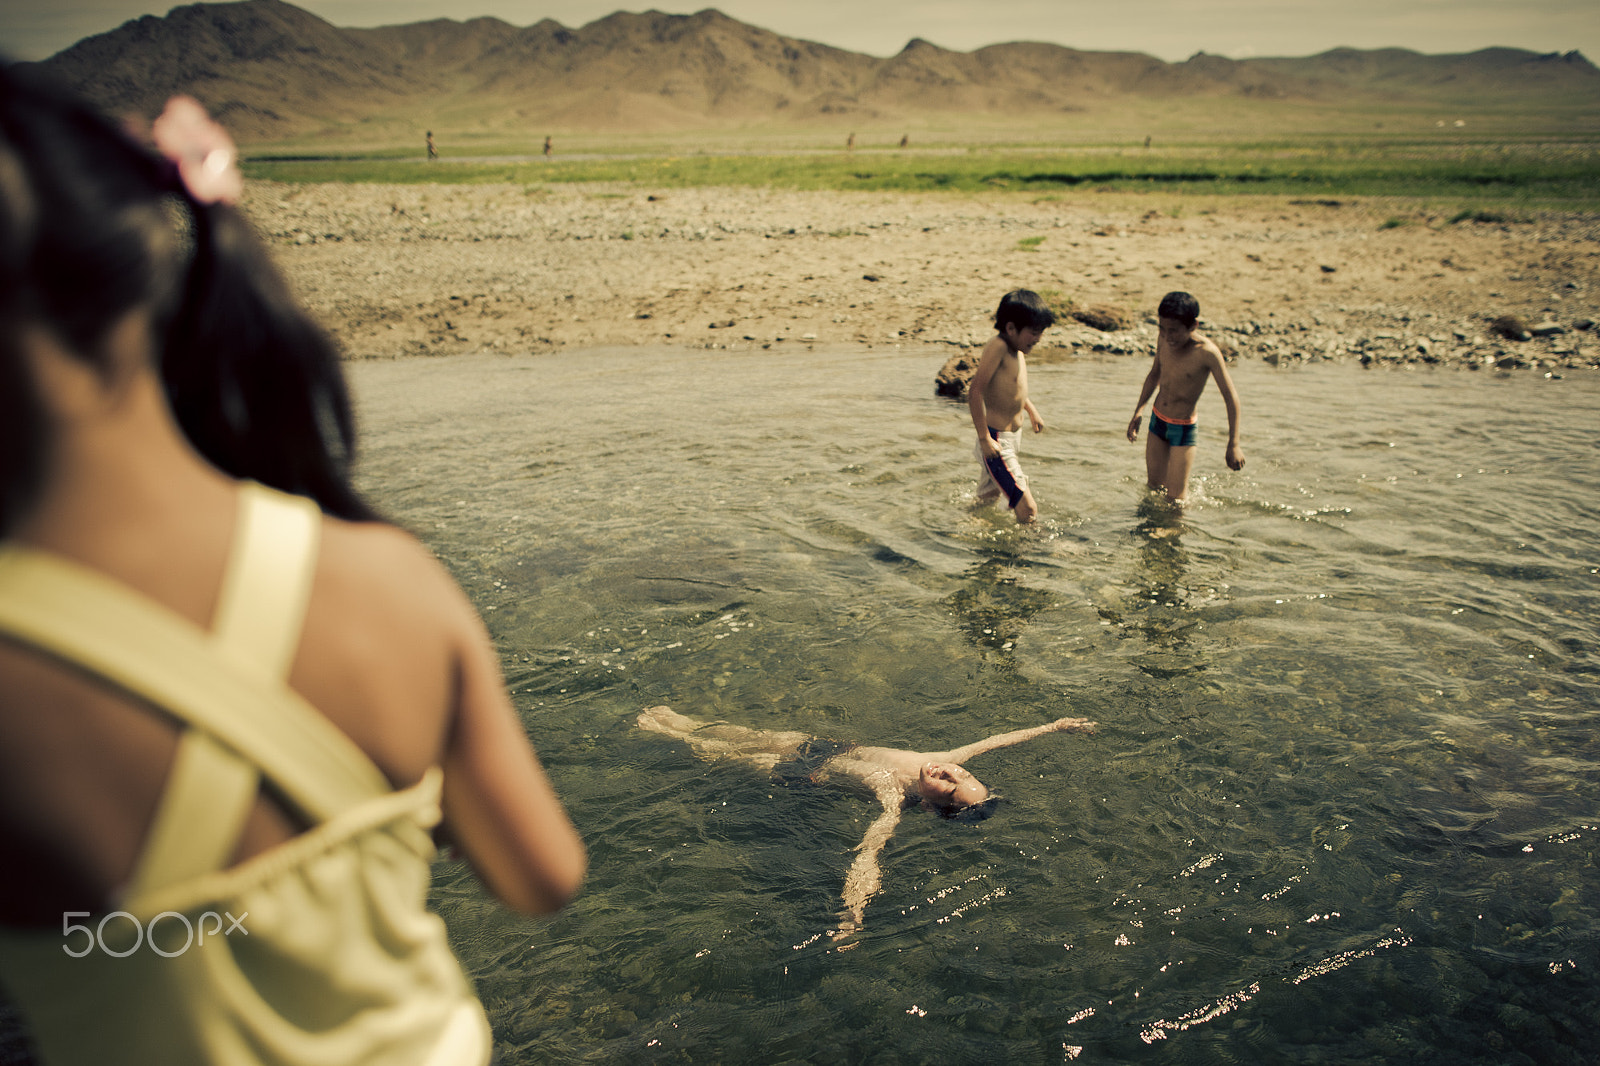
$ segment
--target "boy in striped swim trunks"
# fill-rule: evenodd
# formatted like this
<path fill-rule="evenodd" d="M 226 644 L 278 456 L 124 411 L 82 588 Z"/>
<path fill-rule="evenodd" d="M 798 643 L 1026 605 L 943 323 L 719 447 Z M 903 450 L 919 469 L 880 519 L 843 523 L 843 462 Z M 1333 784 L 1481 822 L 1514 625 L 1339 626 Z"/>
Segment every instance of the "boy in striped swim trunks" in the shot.
<path fill-rule="evenodd" d="M 1159 333 L 1154 359 L 1127 430 L 1127 440 L 1136 442 L 1144 406 L 1155 395 L 1146 447 L 1147 483 L 1151 491 L 1163 490 L 1169 500 L 1181 503 L 1185 498 L 1196 445 L 1195 408 L 1209 377 L 1216 379 L 1227 413 L 1230 429 L 1224 457 L 1229 469 L 1240 470 L 1245 463 L 1240 443 L 1240 402 L 1217 344 L 1195 330 L 1199 313 L 1198 300 L 1187 292 L 1168 292 L 1158 307 Z"/>
<path fill-rule="evenodd" d="M 1039 510 L 1016 457 L 1025 416 L 1036 434 L 1044 430 L 1044 423 L 1028 396 L 1026 357 L 1056 317 L 1035 292 L 1023 289 L 1007 293 L 998 306 L 995 319 L 996 335 L 986 345 L 968 389 L 969 408 L 977 437 L 975 454 L 981 465 L 977 495 L 980 503 L 995 502 L 1003 493 L 1019 524 L 1031 523 Z"/>

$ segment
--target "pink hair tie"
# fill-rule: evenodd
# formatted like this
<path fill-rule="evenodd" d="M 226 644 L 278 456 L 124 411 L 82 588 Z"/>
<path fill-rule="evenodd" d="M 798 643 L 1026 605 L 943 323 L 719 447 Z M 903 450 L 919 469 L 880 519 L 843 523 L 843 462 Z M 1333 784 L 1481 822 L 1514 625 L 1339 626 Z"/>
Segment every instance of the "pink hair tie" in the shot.
<path fill-rule="evenodd" d="M 203 106 L 190 96 L 178 95 L 169 99 L 164 110 L 151 127 L 151 135 L 157 149 L 176 166 L 180 179 L 192 199 L 203 204 L 224 203 L 236 205 L 243 191 L 243 177 L 237 166 L 237 151 L 227 132 L 207 114 Z"/>

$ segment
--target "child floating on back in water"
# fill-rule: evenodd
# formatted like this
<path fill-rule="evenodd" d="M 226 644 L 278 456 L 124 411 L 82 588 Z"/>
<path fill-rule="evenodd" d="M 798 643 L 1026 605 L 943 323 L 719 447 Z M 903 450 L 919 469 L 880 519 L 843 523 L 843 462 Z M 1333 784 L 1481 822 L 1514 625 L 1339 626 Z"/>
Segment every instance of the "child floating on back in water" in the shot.
<path fill-rule="evenodd" d="M 678 713 L 663 705 L 642 711 L 637 720 L 639 727 L 686 741 L 698 756 L 706 759 L 733 758 L 784 779 L 796 776 L 813 784 L 857 784 L 873 792 L 883 809 L 864 834 L 843 888 L 844 913 L 832 936 L 842 939 L 860 929 L 868 900 L 882 887 L 878 855 L 894 831 L 904 809 L 914 804 L 949 817 L 960 817 L 965 811 L 985 815 L 991 793 L 961 763 L 984 752 L 1020 743 L 1054 732 L 1092 732 L 1096 723 L 1080 718 L 1064 718 L 1034 727 L 1000 734 L 947 751 L 925 752 L 845 744 L 814 738 L 799 731 L 767 731 L 720 723 L 705 723 Z"/>
<path fill-rule="evenodd" d="M 1165 295 L 1158 308 L 1159 332 L 1155 355 L 1127 431 L 1127 440 L 1136 442 L 1144 405 L 1155 395 L 1146 450 L 1147 483 L 1150 490 L 1163 490 L 1170 501 L 1183 502 L 1197 444 L 1195 409 L 1209 376 L 1217 379 L 1230 423 L 1224 461 L 1231 470 L 1241 470 L 1245 462 L 1240 443 L 1240 402 L 1217 344 L 1195 330 L 1199 312 L 1198 300 L 1187 292 L 1175 291 Z"/>
<path fill-rule="evenodd" d="M 1027 415 L 1036 434 L 1046 427 L 1028 395 L 1026 356 L 1038 342 L 1044 331 L 1055 323 L 1055 317 L 1035 292 L 1018 289 L 1003 296 L 995 315 L 996 336 L 986 344 L 968 390 L 969 408 L 977 437 L 975 453 L 982 467 L 977 491 L 979 502 L 991 502 L 1003 493 L 1019 524 L 1029 524 L 1037 514 L 1038 507 L 1017 459 L 1023 414 Z"/>

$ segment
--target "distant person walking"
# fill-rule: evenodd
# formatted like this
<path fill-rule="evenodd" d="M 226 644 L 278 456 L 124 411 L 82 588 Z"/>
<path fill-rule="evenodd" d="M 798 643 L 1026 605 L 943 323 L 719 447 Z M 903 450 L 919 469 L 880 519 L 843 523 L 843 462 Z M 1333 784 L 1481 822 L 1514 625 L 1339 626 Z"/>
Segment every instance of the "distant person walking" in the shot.
<path fill-rule="evenodd" d="M 435 144 L 433 135 L 430 129 L 426 134 L 426 143 L 427 157 L 430 161 L 438 159 L 438 153 Z"/>
<path fill-rule="evenodd" d="M 547 135 L 544 140 L 543 149 L 543 154 L 547 159 L 552 156 L 553 148 L 552 140 L 551 136 Z"/>

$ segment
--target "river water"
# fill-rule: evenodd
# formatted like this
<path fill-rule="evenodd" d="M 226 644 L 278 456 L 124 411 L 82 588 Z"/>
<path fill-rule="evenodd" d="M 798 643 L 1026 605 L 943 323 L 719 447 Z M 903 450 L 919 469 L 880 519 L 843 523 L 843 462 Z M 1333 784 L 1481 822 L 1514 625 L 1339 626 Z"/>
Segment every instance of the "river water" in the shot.
<path fill-rule="evenodd" d="M 1176 516 L 1144 498 L 1142 449 L 1122 437 L 1145 361 L 1036 365 L 1031 389 L 1049 428 L 1022 446 L 1043 516 L 1023 531 L 1001 510 L 975 508 L 967 409 L 931 394 L 942 353 L 874 349 L 745 353 L 620 350 L 364 363 L 351 367 L 365 437 L 360 479 L 378 503 L 437 551 L 485 614 L 526 727 L 591 848 L 591 875 L 579 899 L 552 920 L 517 917 L 487 899 L 460 864 L 440 863 L 435 900 L 480 987 L 508 1063 L 1590 1062 L 1600 1033 L 1600 653 L 1600 380 L 1241 364 L 1247 467 L 1233 474 L 1221 462 L 1226 420 L 1214 391 L 1203 400 L 1193 506 Z M 972 826 L 909 811 L 883 854 L 884 884 L 851 951 L 828 939 L 852 850 L 875 809 L 845 790 L 783 788 L 746 765 L 697 761 L 681 742 L 635 728 L 638 710 L 661 702 L 698 717 L 926 751 L 1074 714 L 1099 722 L 1095 736 L 1053 735 L 975 758 L 969 767 L 1004 797 L 996 816 Z"/>

